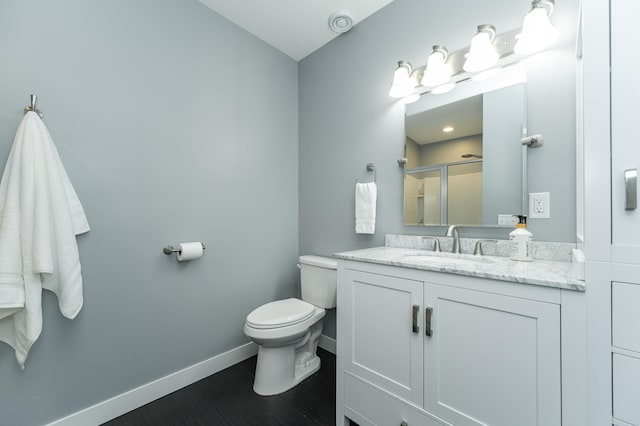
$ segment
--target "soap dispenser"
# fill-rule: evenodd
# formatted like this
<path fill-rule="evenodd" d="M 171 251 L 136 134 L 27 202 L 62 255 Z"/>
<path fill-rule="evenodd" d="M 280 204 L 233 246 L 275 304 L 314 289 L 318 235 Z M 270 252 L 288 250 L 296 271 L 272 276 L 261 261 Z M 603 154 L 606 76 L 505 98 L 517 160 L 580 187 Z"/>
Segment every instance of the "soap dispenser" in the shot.
<path fill-rule="evenodd" d="M 518 217 L 519 221 L 515 229 L 509 234 L 511 242 L 510 253 L 510 259 L 518 261 L 531 261 L 532 259 L 530 252 L 530 241 L 532 240 L 533 234 L 526 229 L 526 221 L 527 217 L 524 215 L 513 215 Z"/>

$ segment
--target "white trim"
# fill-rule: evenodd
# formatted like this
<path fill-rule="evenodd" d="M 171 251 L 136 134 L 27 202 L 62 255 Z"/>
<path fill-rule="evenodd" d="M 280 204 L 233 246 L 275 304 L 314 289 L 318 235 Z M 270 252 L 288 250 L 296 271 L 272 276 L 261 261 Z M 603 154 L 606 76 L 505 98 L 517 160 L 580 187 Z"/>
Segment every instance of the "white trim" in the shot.
<path fill-rule="evenodd" d="M 242 361 L 257 354 L 258 346 L 251 342 L 193 365 L 111 398 L 77 412 L 48 424 L 47 426 L 77 426 L 98 425 L 110 420 L 182 388 Z"/>
<path fill-rule="evenodd" d="M 336 353 L 336 340 L 327 336 L 323 334 L 319 337 L 318 346 L 327 351 L 335 355 Z"/>

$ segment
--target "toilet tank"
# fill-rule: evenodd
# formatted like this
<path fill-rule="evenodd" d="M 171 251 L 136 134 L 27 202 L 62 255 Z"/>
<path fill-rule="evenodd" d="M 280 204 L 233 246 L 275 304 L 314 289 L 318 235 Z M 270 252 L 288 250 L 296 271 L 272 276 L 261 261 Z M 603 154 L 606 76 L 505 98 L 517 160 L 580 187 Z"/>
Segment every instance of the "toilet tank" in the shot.
<path fill-rule="evenodd" d="M 337 281 L 337 259 L 311 255 L 299 256 L 299 264 L 301 275 L 301 299 L 318 307 L 327 309 L 336 307 Z"/>

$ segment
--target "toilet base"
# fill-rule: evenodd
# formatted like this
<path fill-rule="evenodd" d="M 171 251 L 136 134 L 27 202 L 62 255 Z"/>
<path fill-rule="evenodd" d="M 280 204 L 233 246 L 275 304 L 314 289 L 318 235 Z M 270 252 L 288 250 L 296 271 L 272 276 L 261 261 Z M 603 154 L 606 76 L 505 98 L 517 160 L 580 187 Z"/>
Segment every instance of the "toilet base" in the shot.
<path fill-rule="evenodd" d="M 292 344 L 282 347 L 271 347 L 259 346 L 253 390 L 256 394 L 264 396 L 276 395 L 289 390 L 308 377 L 319 370 L 321 365 L 321 360 L 316 354 L 318 340 L 322 330 L 322 320 L 312 326 L 301 340 Z"/>
<path fill-rule="evenodd" d="M 319 370 L 321 365 L 321 359 L 315 354 L 314 357 L 303 365 L 296 369 L 296 385 Z"/>

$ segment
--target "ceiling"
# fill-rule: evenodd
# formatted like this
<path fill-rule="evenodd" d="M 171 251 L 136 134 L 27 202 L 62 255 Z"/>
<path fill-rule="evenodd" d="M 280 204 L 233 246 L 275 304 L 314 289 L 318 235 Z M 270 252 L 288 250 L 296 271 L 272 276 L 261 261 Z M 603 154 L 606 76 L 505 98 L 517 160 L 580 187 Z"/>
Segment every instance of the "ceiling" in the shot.
<path fill-rule="evenodd" d="M 355 25 L 394 0 L 238 0 L 197 0 L 234 23 L 297 61 L 302 59 L 331 40 L 339 35 L 331 30 L 328 25 L 328 18 L 335 12 L 346 12 L 352 19 Z"/>

